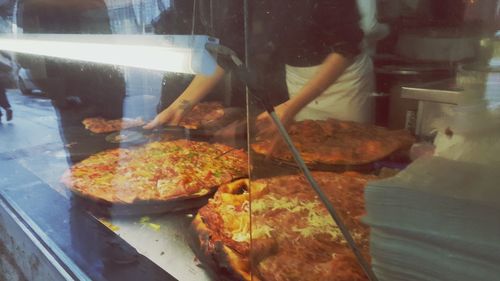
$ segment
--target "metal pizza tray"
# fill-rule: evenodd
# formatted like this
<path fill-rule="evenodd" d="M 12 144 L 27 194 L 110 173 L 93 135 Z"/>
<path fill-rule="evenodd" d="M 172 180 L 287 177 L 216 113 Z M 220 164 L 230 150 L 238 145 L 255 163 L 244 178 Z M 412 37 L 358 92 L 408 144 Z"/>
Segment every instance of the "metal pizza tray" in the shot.
<path fill-rule="evenodd" d="M 202 128 L 196 129 L 187 128 L 182 126 L 176 126 L 166 125 L 159 128 L 149 130 L 145 129 L 141 126 L 133 127 L 115 132 L 109 134 L 105 136 L 105 140 L 110 143 L 123 144 L 139 144 L 160 139 L 166 136 L 171 136 L 174 138 L 180 138 L 204 140 L 211 138 L 220 129 L 232 123 L 245 117 L 243 108 L 229 107 L 224 108 L 224 118 L 204 124 Z"/>
<path fill-rule="evenodd" d="M 403 169 L 412 161 L 410 160 L 406 149 L 396 151 L 385 157 L 369 163 L 361 164 L 334 164 L 312 163 L 307 164 L 307 166 L 310 170 L 321 171 L 327 171 L 339 173 L 351 171 L 366 174 L 377 174 L 384 167 L 399 169 Z M 272 171 L 280 171 L 280 174 L 288 174 L 288 171 L 298 171 L 298 165 L 293 161 L 289 161 L 273 158 L 269 158 L 252 150 L 251 155 L 253 163 L 254 162 L 259 164 L 254 166 L 254 173 L 260 177 L 260 171 L 266 175 L 268 174 L 267 170 L 271 169 L 271 167 L 279 167 L 282 169 L 275 169 Z"/>
<path fill-rule="evenodd" d="M 137 131 L 133 130 L 124 130 L 122 131 L 114 132 L 110 134 L 108 134 L 105 138 L 106 141 L 110 143 L 142 143 L 146 141 L 146 140 L 143 134 Z"/>
<path fill-rule="evenodd" d="M 264 173 L 272 167 L 280 167 L 282 171 L 280 174 L 290 174 L 286 172 L 288 171 L 291 173 L 296 173 L 299 169 L 297 164 L 293 161 L 288 161 L 272 158 L 266 158 L 266 156 L 257 153 L 252 150 L 252 158 L 254 162 L 259 163 L 253 167 L 259 169 L 254 171 L 259 176 L 258 170 L 262 170 Z M 321 163 L 307 164 L 307 166 L 310 170 L 319 171 L 327 171 L 340 173 L 343 172 L 352 171 L 366 174 L 375 172 L 376 168 L 375 162 L 371 163 L 363 164 L 356 165 L 342 164 L 323 164 Z M 271 169 L 274 173 L 278 169 Z"/>
<path fill-rule="evenodd" d="M 151 215 L 175 212 L 195 210 L 207 204 L 209 198 L 211 198 L 216 189 L 212 190 L 214 191 L 202 196 L 182 199 L 176 199 L 168 201 L 144 201 L 134 202 L 129 204 L 125 203 L 112 203 L 102 199 L 87 197 L 73 190 L 72 193 L 74 196 L 74 202 L 86 210 L 96 215 L 107 217 L 116 216 L 134 216 Z"/>
<path fill-rule="evenodd" d="M 205 123 L 202 126 L 202 128 L 209 131 L 213 131 L 213 132 L 232 123 L 236 121 L 240 121 L 246 119 L 246 112 L 243 108 L 235 107 L 225 107 L 224 110 L 224 115 L 222 118 Z"/>
<path fill-rule="evenodd" d="M 166 213 L 193 210 L 205 205 L 218 188 L 213 188 L 207 194 L 185 198 L 175 199 L 167 201 L 138 201 L 131 203 L 114 203 L 98 198 L 86 196 L 74 190 L 70 189 L 76 200 L 80 204 L 86 209 L 98 215 L 131 216 Z M 173 140 L 182 138 L 197 141 L 213 142 L 213 135 L 208 134 L 206 130 L 196 130 L 173 126 L 169 126 L 154 130 L 147 130 L 140 128 L 136 128 L 124 130 L 110 134 L 106 136 L 106 143 L 114 147 L 118 146 L 123 147 L 141 145 L 148 142 L 160 140 Z M 246 147 L 246 140 L 243 136 L 233 139 L 234 143 L 228 144 L 238 149 Z M 131 137 L 127 140 L 120 139 L 120 142 L 113 142 L 110 139 L 125 132 Z"/>
<path fill-rule="evenodd" d="M 190 129 L 178 126 L 168 126 L 160 128 L 151 130 L 147 130 L 140 127 L 132 128 L 112 133 L 105 136 L 105 140 L 110 143 L 123 144 L 142 144 L 148 142 L 160 140 L 167 138 L 171 138 L 173 139 L 178 138 L 197 139 L 207 138 L 214 134 L 210 130 L 194 129 Z"/>

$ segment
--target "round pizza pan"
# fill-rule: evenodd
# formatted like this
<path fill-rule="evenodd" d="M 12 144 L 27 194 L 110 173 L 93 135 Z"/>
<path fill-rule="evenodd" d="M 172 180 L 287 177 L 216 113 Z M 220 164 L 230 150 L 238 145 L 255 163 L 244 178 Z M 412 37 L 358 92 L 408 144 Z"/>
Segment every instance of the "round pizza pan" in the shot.
<path fill-rule="evenodd" d="M 313 164 L 307 164 L 307 167 L 312 170 L 319 171 L 342 172 L 346 172 L 350 171 L 362 173 L 372 173 L 375 171 L 375 167 L 374 163 L 360 164 L 329 164 L 315 163 Z M 294 162 L 290 161 L 286 161 L 274 159 L 275 160 L 271 160 L 279 165 L 287 166 L 291 166 L 297 168 L 299 166 Z"/>
<path fill-rule="evenodd" d="M 129 130 L 122 130 L 124 131 L 120 131 L 112 133 L 106 136 L 105 139 L 107 142 L 114 143 L 141 143 L 146 141 L 146 138 L 144 138 L 144 135 L 137 131 Z"/>
<path fill-rule="evenodd" d="M 152 214 L 157 214 L 196 209 L 206 204 L 213 194 L 217 189 L 217 187 L 212 187 L 208 188 L 201 193 L 195 194 L 187 197 L 177 198 L 173 198 L 170 200 L 152 200 L 148 201 L 144 200 L 140 201 L 135 201 L 131 203 L 119 202 L 112 202 L 86 194 L 82 194 L 77 190 L 67 187 L 78 200 L 81 205 L 92 212 L 105 215 L 130 216 Z M 198 135 L 195 140 L 210 142 L 210 141 Z M 245 141 L 242 139 L 238 139 L 238 146 L 244 146 L 239 143 Z M 176 138 L 182 138 L 181 136 Z M 172 139 L 176 139 L 174 136 Z"/>
<path fill-rule="evenodd" d="M 404 169 L 411 161 L 406 150 L 398 150 L 385 157 L 369 163 L 363 164 L 320 164 L 322 163 L 307 164 L 307 166 L 310 170 L 319 171 L 327 171 L 339 173 L 351 171 L 366 174 L 377 174 L 384 167 L 399 169 Z M 260 173 L 267 176 L 270 169 L 274 175 L 276 173 L 281 174 L 287 174 L 289 170 L 295 172 L 299 169 L 297 164 L 293 161 L 289 161 L 271 158 L 267 159 L 265 156 L 252 151 L 251 157 L 254 169 L 254 174 L 261 178 Z"/>
<path fill-rule="evenodd" d="M 208 200 L 212 196 L 215 191 L 202 196 L 182 199 L 174 199 L 170 201 L 141 201 L 128 204 L 126 203 L 112 203 L 102 199 L 90 198 L 72 190 L 72 193 L 75 197 L 75 202 L 80 206 L 94 214 L 104 216 L 130 216 L 151 215 L 191 210 L 199 208 L 207 204 Z"/>
<path fill-rule="evenodd" d="M 267 175 L 272 170 L 273 175 L 280 174 L 285 174 L 296 173 L 299 168 L 297 164 L 293 161 L 288 161 L 276 159 L 266 159 L 266 157 L 260 154 L 252 153 L 253 168 L 254 174 L 260 177 L 260 173 Z M 318 163 L 312 164 L 307 164 L 307 166 L 310 170 L 319 171 L 327 171 L 340 173 L 350 171 L 362 173 L 367 174 L 376 172 L 376 166 L 374 161 L 373 163 L 361 164 L 357 165 L 325 164 Z"/>

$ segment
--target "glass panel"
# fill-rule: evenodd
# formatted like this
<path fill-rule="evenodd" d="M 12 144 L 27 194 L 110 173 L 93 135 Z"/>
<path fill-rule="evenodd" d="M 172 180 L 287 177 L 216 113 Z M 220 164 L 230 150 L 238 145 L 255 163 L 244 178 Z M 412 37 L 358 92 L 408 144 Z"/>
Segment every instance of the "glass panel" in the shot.
<path fill-rule="evenodd" d="M 63 277 L 86 280 L 494 280 L 500 275 L 498 207 L 500 69 L 500 7 L 498 1 L 364 0 L 354 1 L 326 0 L 249 1 L 241 0 L 22 0 L 0 2 L 0 38 L 54 35 L 87 43 L 98 37 L 113 47 L 102 63 L 0 51 L 0 217 L 10 214 L 50 257 L 39 255 L 43 269 L 51 273 L 49 262 L 57 263 Z M 130 51 L 112 62 L 120 47 L 117 38 L 134 38 L 133 45 L 165 48 L 167 38 L 186 38 L 189 55 L 186 70 L 202 64 L 206 58 L 218 63 L 214 73 L 196 75 L 156 70 L 174 61 L 147 51 Z M 0 258 L 19 265 L 20 275 L 36 276 L 20 240 L 11 238 L 16 229 L 1 224 L 0 245 L 8 250 Z M 131 57 L 143 63 L 147 54 L 152 60 L 147 69 L 125 66 Z M 60 44 L 49 48 L 61 56 L 69 49 Z M 100 52 L 86 48 L 77 55 Z"/>
<path fill-rule="evenodd" d="M 356 3 L 348 1 L 295 1 L 284 3 L 274 1 L 255 8 L 250 18 L 255 21 L 249 42 L 251 57 L 249 62 L 258 76 L 265 77 L 272 72 L 271 80 L 259 83 L 258 93 L 269 96 L 269 102 L 275 106 L 275 112 L 285 127 L 308 170 L 306 174 L 312 171 L 312 180 L 319 189 L 321 194 L 316 193 L 288 147 L 261 104 L 256 103 L 250 108 L 251 116 L 256 116 L 255 126 L 251 127 L 252 170 L 250 187 L 251 233 L 251 270 L 256 280 L 367 280 L 362 267 L 357 263 L 357 254 L 369 271 L 369 229 L 360 221 L 365 212 L 363 193 L 366 182 L 375 178 L 371 164 L 373 155 L 366 155 L 359 145 L 367 142 L 378 145 L 372 137 L 371 125 L 362 124 L 371 122 L 372 102 L 371 95 L 374 91 L 373 70 L 370 55 L 372 45 L 361 47 L 364 33 L 359 26 L 360 20 Z M 333 215 L 341 221 L 334 220 L 320 198 L 332 206 Z M 371 28 L 385 30 L 383 26 L 373 26 L 376 22 L 363 23 Z"/>
<path fill-rule="evenodd" d="M 208 20 L 208 6 L 200 1 L 194 8 L 193 1 L 46 1 L 28 0 L 12 3 L 5 18 L 4 38 L 41 38 L 53 43 L 55 38 L 88 46 L 74 54 L 72 45 L 54 44 L 45 52 L 54 57 L 3 52 L 11 84 L 3 84 L 9 103 L 1 112 L 0 196 L 17 212 L 24 215 L 29 227 L 75 280 L 212 280 L 210 273 L 199 266 L 195 251 L 191 249 L 195 241 L 191 225 L 197 210 L 204 205 L 220 185 L 248 175 L 248 162 L 246 152 L 246 110 L 244 87 L 229 74 L 215 77 L 213 86 L 199 98 L 178 98 L 196 76 L 189 74 L 159 71 L 149 65 L 149 70 L 124 66 L 130 58 L 138 59 L 141 68 L 147 54 L 161 67 L 173 65 L 174 60 L 153 52 L 157 49 L 163 50 L 181 40 L 181 52 L 193 54 L 183 61 L 187 63 L 184 67 L 197 68 L 207 57 L 215 63 L 216 56 L 209 55 L 204 43 L 217 43 Z M 121 61 L 110 63 L 109 59 L 116 56 L 124 45 L 122 39 L 127 41 L 125 47 L 147 45 L 151 51 L 133 50 L 121 55 Z M 75 61 L 75 54 L 87 58 L 104 53 L 103 44 L 112 50 L 97 63 Z M 42 44 L 24 45 L 30 53 Z M 99 42 L 92 51 L 88 43 Z M 229 125 L 238 130 L 224 132 Z M 206 76 L 197 79 L 213 79 Z"/>
<path fill-rule="evenodd" d="M 493 36 L 498 29 L 498 1 L 356 1 L 316 1 L 268 1 L 259 5 L 252 1 L 249 11 L 248 66 L 257 81 L 250 90 L 250 130 L 251 180 L 248 188 L 251 217 L 251 233 L 250 270 L 255 280 L 424 280 L 489 279 L 499 272 L 498 266 L 488 267 L 498 257 L 477 244 L 493 246 L 492 233 L 490 209 L 478 207 L 489 200 L 483 195 L 495 193 L 498 180 L 492 176 L 498 162 L 481 149 L 493 149 L 498 139 L 498 114 L 493 96 L 499 91 L 495 52 L 499 40 Z M 259 99 L 271 104 L 322 193 L 318 193 L 304 171 Z M 468 262 L 481 263 L 474 271 L 465 269 Z M 325 201 L 333 206 L 333 211 L 325 206 Z M 474 259 L 467 254 L 474 251 Z"/>

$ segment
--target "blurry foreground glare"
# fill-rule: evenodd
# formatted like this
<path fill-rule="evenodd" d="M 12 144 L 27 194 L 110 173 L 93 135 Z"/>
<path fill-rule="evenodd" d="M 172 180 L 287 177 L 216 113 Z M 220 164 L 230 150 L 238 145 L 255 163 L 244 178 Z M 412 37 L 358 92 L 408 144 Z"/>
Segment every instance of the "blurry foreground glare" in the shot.
<path fill-rule="evenodd" d="M 216 66 L 216 60 L 205 49 L 205 44 L 211 40 L 208 36 L 200 35 L 106 35 L 60 34 L 19 34 L 15 35 L 0 35 L 0 50 L 31 54 L 66 59 L 142 68 L 162 71 L 209 75 L 214 73 Z"/>

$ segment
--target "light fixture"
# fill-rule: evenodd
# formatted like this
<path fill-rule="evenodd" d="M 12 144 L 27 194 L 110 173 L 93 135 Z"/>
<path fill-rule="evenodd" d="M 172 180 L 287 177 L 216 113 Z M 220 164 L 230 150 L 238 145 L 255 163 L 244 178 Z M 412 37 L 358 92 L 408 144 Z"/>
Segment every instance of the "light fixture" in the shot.
<path fill-rule="evenodd" d="M 135 35 L 81 34 L 11 34 L 7 35 L 0 35 L 0 50 L 30 54 L 73 60 L 142 68 L 153 70 L 210 75 L 214 73 L 216 68 L 216 59 L 205 48 L 206 43 L 219 44 L 217 39 L 204 35 Z"/>

